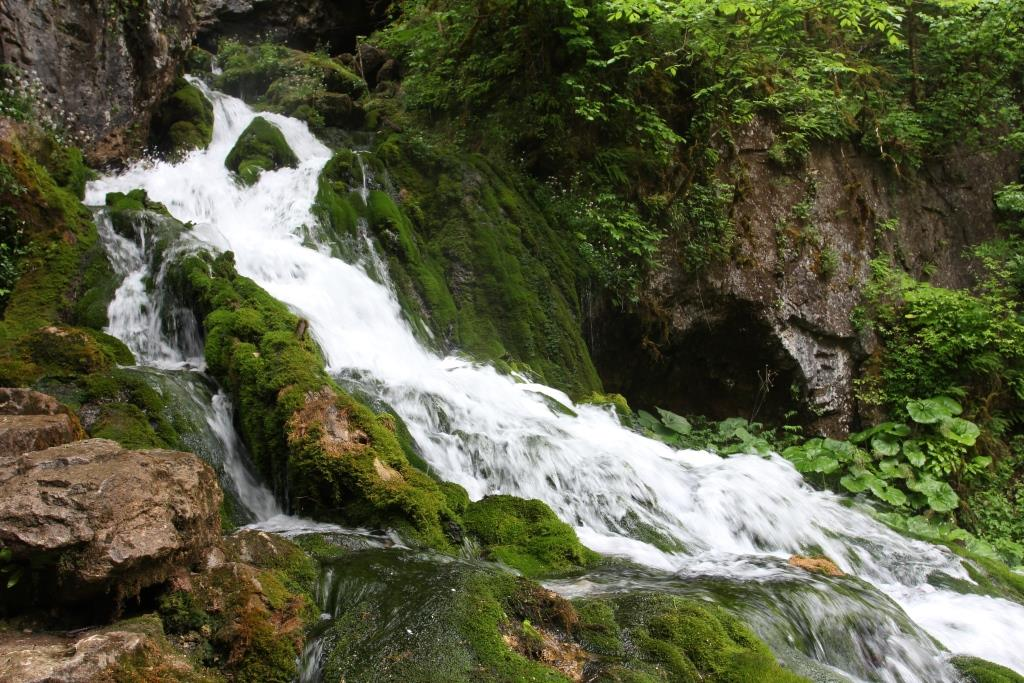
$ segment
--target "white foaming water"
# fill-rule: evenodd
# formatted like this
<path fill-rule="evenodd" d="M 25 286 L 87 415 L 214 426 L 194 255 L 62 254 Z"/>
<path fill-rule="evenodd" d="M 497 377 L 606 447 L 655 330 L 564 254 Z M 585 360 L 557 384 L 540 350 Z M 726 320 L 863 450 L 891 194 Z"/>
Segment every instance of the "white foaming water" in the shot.
<path fill-rule="evenodd" d="M 214 140 L 207 151 L 193 153 L 180 163 L 145 163 L 90 184 L 86 201 L 100 205 L 106 192 L 143 188 L 181 220 L 194 222 L 193 238 L 216 249 L 234 251 L 237 268 L 308 320 L 332 370 L 386 401 L 402 417 L 429 464 L 443 478 L 464 485 L 474 499 L 497 492 L 545 500 L 593 549 L 687 576 L 714 577 L 766 585 L 797 572 L 780 561 L 797 552 L 823 552 L 843 569 L 891 597 L 918 624 L 952 651 L 974 654 L 1024 672 L 1024 606 L 999 598 L 962 594 L 928 585 L 928 576 L 939 573 L 967 580 L 962 564 L 946 550 L 900 536 L 832 494 L 812 490 L 784 459 L 677 451 L 621 427 L 610 411 L 592 406 L 574 406 L 575 417 L 552 411 L 543 395 L 571 405 L 563 393 L 497 373 L 493 368 L 431 353 L 417 342 L 388 287 L 373 281 L 362 268 L 331 257 L 327 246 L 305 244 L 319 174 L 331 153 L 299 121 L 271 114 L 262 115 L 279 126 L 300 160 L 298 168 L 268 172 L 251 188 L 236 184 L 222 162 L 255 113 L 239 100 L 210 92 L 215 108 Z M 808 645 L 810 655 L 857 678 L 895 682 L 955 680 L 955 674 L 929 639 L 893 620 L 868 643 L 850 628 L 856 654 L 840 658 L 821 645 Z M 886 599 L 853 580 L 844 580 L 862 603 Z M 844 613 L 827 614 L 831 602 L 818 600 L 822 621 L 843 619 Z"/>

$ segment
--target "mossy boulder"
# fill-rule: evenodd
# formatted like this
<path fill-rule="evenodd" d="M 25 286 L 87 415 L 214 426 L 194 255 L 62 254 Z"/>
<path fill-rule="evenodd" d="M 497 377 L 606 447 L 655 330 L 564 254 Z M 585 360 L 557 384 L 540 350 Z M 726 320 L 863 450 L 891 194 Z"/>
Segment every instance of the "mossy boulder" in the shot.
<path fill-rule="evenodd" d="M 979 658 L 960 656 L 952 659 L 952 663 L 961 675 L 964 683 L 1024 683 L 1024 677 L 1010 669 Z"/>
<path fill-rule="evenodd" d="M 183 302 L 195 309 L 206 333 L 205 352 L 209 370 L 231 394 L 240 412 L 240 431 L 260 472 L 279 490 L 287 489 L 293 510 L 321 519 L 399 529 L 415 540 L 440 548 L 452 547 L 449 531 L 459 524 L 437 483 L 408 462 L 389 417 L 379 416 L 340 388 L 325 372 L 322 356 L 295 316 L 252 281 L 237 274 L 230 252 L 216 257 L 205 254 L 187 256 L 169 267 L 168 282 Z"/>
<path fill-rule="evenodd" d="M 86 328 L 77 328 L 53 325 L 48 325 L 37 330 L 28 337 L 31 360 L 48 375 L 64 376 L 90 373 L 109 369 L 117 364 L 134 365 L 134 357 L 130 350 L 119 340 L 102 332 Z"/>
<path fill-rule="evenodd" d="M 740 621 L 715 605 L 680 597 L 653 593 L 633 593 L 607 598 L 578 600 L 575 604 L 579 614 L 579 640 L 589 650 L 602 655 L 600 673 L 591 680 L 604 681 L 666 682 L 671 681 L 711 681 L 783 683 L 798 683 L 807 680 L 780 666 L 771 651 Z"/>
<path fill-rule="evenodd" d="M 262 532 L 246 530 L 224 539 L 220 548 L 210 555 L 206 570 L 179 584 L 177 589 L 163 595 L 159 601 L 159 614 L 165 630 L 176 641 L 189 644 L 201 664 L 215 668 L 230 680 L 291 683 L 297 675 L 296 661 L 304 643 L 306 630 L 319 616 L 311 593 L 319 572 L 317 564 L 299 548 L 285 539 Z"/>
<path fill-rule="evenodd" d="M 208 75 L 212 72 L 214 59 L 214 55 L 210 52 L 202 48 L 197 45 L 193 45 L 188 51 L 185 58 L 185 68 L 187 72 L 204 76 Z"/>
<path fill-rule="evenodd" d="M 151 142 L 159 149 L 173 157 L 179 156 L 189 151 L 208 147 L 212 139 L 214 116 L 213 105 L 203 94 L 200 89 L 180 77 L 173 85 L 170 93 L 160 106 L 154 115 L 151 127 Z"/>
<path fill-rule="evenodd" d="M 285 167 L 293 168 L 297 166 L 298 160 L 279 129 L 262 117 L 256 117 L 243 132 L 225 160 L 225 166 L 237 174 L 241 182 L 246 185 L 255 184 L 263 172 L 275 170 Z"/>
<path fill-rule="evenodd" d="M 286 78 L 300 78 L 325 91 L 357 97 L 366 92 L 366 85 L 362 79 L 341 62 L 321 53 L 300 51 L 281 45 L 269 43 L 246 45 L 230 40 L 221 43 L 218 55 L 222 70 L 216 79 L 216 86 L 223 91 L 255 104 L 260 103 L 261 97 L 269 91 L 276 81 Z"/>
<path fill-rule="evenodd" d="M 597 560 L 598 556 L 580 543 L 573 528 L 560 520 L 546 504 L 538 500 L 527 500 L 505 495 L 486 497 L 467 506 L 463 518 L 466 530 L 480 540 L 488 556 L 518 570 L 530 577 L 579 570 Z"/>

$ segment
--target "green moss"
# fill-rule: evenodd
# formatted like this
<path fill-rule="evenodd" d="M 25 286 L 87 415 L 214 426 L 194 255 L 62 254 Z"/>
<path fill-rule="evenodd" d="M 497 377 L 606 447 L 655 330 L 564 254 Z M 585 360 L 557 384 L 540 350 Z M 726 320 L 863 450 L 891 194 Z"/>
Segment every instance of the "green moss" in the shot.
<path fill-rule="evenodd" d="M 371 225 L 386 254 L 403 308 L 411 319 L 426 319 L 435 338 L 484 360 L 529 366 L 541 380 L 579 397 L 600 390 L 600 383 L 580 331 L 581 318 L 579 285 L 586 267 L 540 207 L 530 199 L 525 179 L 512 169 L 493 165 L 489 160 L 416 137 L 393 134 L 379 139 L 372 162 L 386 167 L 398 191 L 396 199 L 382 192 L 372 192 L 368 209 Z"/>
<path fill-rule="evenodd" d="M 115 440 L 127 448 L 134 449 L 171 448 L 171 445 L 159 437 L 153 428 L 146 414 L 137 406 L 129 404 L 111 403 L 102 406 L 97 420 L 89 431 L 91 437 Z"/>
<path fill-rule="evenodd" d="M 369 680 L 398 683 L 546 681 L 564 683 L 569 680 L 560 672 L 509 647 L 504 633 L 521 634 L 524 619 L 538 628 L 565 630 L 564 611 L 572 606 L 536 585 L 496 570 L 468 563 L 406 552 L 373 550 L 349 554 L 330 563 L 334 575 L 340 578 L 331 590 L 336 600 L 337 617 L 328 630 L 324 680 Z"/>
<path fill-rule="evenodd" d="M 640 593 L 599 600 L 582 600 L 577 602 L 584 642 L 607 654 L 601 661 L 598 681 L 713 681 L 744 683 L 750 681 L 796 683 L 807 680 L 780 667 L 772 653 L 746 626 L 717 606 L 674 596 Z"/>
<path fill-rule="evenodd" d="M 290 683 L 296 675 L 296 662 L 304 641 L 304 630 L 315 622 L 318 615 L 311 593 L 318 572 L 316 562 L 287 540 L 263 532 L 243 531 L 225 539 L 223 549 L 228 563 L 193 577 L 191 590 L 170 592 L 160 598 L 159 612 L 165 628 L 170 633 L 187 636 L 195 644 L 195 656 L 205 665 L 215 666 L 230 680 Z"/>
<path fill-rule="evenodd" d="M 66 148 L 52 148 L 48 154 L 36 139 L 22 141 L 12 134 L 0 141 L 0 160 L 13 179 L 0 190 L 0 203 L 16 215 L 27 249 L 19 264 L 21 274 L 13 288 L 0 325 L 0 383 L 8 385 L 29 385 L 48 372 L 78 372 L 82 366 L 104 366 L 127 359 L 122 350 L 107 338 L 71 327 L 80 321 L 93 324 L 105 317 L 105 309 L 113 290 L 107 277 L 109 268 L 89 212 L 78 202 L 77 185 L 84 176 L 84 167 L 74 161 L 81 155 Z M 36 335 L 47 326 L 70 330 L 74 348 L 64 351 L 54 347 L 47 335 Z M 32 155 L 31 151 L 50 162 L 56 177 Z M 36 341 L 44 343 L 45 348 L 33 348 Z M 57 156 L 70 161 L 59 163 L 53 161 Z"/>
<path fill-rule="evenodd" d="M 1007 668 L 978 658 L 961 656 L 952 659 L 952 663 L 963 676 L 964 683 L 1024 683 L 1024 677 Z"/>
<path fill-rule="evenodd" d="M 244 184 L 251 185 L 257 181 L 262 172 L 274 170 L 284 167 L 296 167 L 298 160 L 279 129 L 262 117 L 256 117 L 243 132 L 225 160 L 225 166 L 236 173 Z"/>
<path fill-rule="evenodd" d="M 301 79 L 317 86 L 315 90 L 358 97 L 365 92 L 366 86 L 362 79 L 340 62 L 322 53 L 309 53 L 270 43 L 247 45 L 228 40 L 220 43 L 218 56 L 222 71 L 216 79 L 216 85 L 219 89 L 256 104 L 264 102 L 262 96 L 268 93 L 277 81 L 284 79 Z"/>
<path fill-rule="evenodd" d="M 173 156 L 179 156 L 189 151 L 208 147 L 212 139 L 214 115 L 213 105 L 196 86 L 189 83 L 180 77 L 172 86 L 171 91 L 154 114 L 151 126 L 151 143 L 161 150 Z"/>
<path fill-rule="evenodd" d="M 324 362 L 310 336 L 296 337 L 298 319 L 253 282 L 236 274 L 231 253 L 214 258 L 207 255 L 189 255 L 171 267 L 167 280 L 183 302 L 196 310 L 206 333 L 205 352 L 209 370 L 228 390 L 239 407 L 240 430 L 257 467 L 272 483 L 288 489 L 294 510 L 321 519 L 400 529 L 414 539 L 439 548 L 451 547 L 443 530 L 456 520 L 436 482 L 410 464 L 391 425 L 338 387 L 324 370 Z"/>
<path fill-rule="evenodd" d="M 208 51 L 198 46 L 193 45 L 186 54 L 185 63 L 185 68 L 189 73 L 206 75 L 212 73 L 214 55 Z"/>
<path fill-rule="evenodd" d="M 102 332 L 85 328 L 75 328 L 49 325 L 36 330 L 27 337 L 27 343 L 31 360 L 47 375 L 68 376 L 95 372 L 109 369 L 118 363 L 125 364 L 134 364 L 134 357 L 124 344 L 115 338 Z"/>
<path fill-rule="evenodd" d="M 466 529 L 478 538 L 489 556 L 520 571 L 527 576 L 537 576 L 581 569 L 597 559 L 597 555 L 583 546 L 570 526 L 561 521 L 546 504 L 538 500 L 526 500 L 510 496 L 489 496 L 469 505 L 464 515 Z"/>
<path fill-rule="evenodd" d="M 615 393 L 607 394 L 596 392 L 583 399 L 580 403 L 602 406 L 612 406 L 619 420 L 624 426 L 631 427 L 636 424 L 636 418 L 626 399 L 623 395 Z"/>

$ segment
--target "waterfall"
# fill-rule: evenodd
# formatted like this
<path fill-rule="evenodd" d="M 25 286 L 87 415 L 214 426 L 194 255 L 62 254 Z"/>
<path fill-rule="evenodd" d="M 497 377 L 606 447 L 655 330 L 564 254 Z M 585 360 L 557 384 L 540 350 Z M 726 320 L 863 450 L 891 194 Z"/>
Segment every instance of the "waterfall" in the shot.
<path fill-rule="evenodd" d="M 461 358 L 437 356 L 419 343 L 388 286 L 384 261 L 351 264 L 332 256 L 328 245 L 308 243 L 316 220 L 310 212 L 319 173 L 332 154 L 300 121 L 273 114 L 260 114 L 280 128 L 300 161 L 298 168 L 266 172 L 252 188 L 235 183 L 223 162 L 236 139 L 257 114 L 238 99 L 207 91 L 216 108 L 212 145 L 177 162 L 144 162 L 89 184 L 86 202 L 101 205 L 106 192 L 143 188 L 180 220 L 194 223 L 188 238 L 216 250 L 233 251 L 237 268 L 308 321 L 332 373 L 387 402 L 402 417 L 429 465 L 441 478 L 464 485 L 473 499 L 497 492 L 542 499 L 577 530 L 583 543 L 602 553 L 629 558 L 678 586 L 730 585 L 777 620 L 789 620 L 786 632 L 772 633 L 771 619 L 750 612 L 749 621 L 769 642 L 788 641 L 788 646 L 857 680 L 934 682 L 957 679 L 932 637 L 951 651 L 984 657 L 1024 673 L 1024 606 L 1001 598 L 955 591 L 947 585 L 973 585 L 959 558 L 942 548 L 901 536 L 834 493 L 813 490 L 782 457 L 736 456 L 725 458 L 706 452 L 678 451 L 622 427 L 608 408 L 573 405 L 574 416 L 551 410 L 550 399 L 572 406 L 566 394 Z M 786 559 L 800 552 L 824 553 L 854 578 L 824 581 L 788 565 Z M 613 588 L 616 581 L 595 579 L 559 586 L 570 594 Z M 125 294 L 137 290 L 143 278 L 126 269 Z M 380 267 L 383 278 L 367 275 Z"/>

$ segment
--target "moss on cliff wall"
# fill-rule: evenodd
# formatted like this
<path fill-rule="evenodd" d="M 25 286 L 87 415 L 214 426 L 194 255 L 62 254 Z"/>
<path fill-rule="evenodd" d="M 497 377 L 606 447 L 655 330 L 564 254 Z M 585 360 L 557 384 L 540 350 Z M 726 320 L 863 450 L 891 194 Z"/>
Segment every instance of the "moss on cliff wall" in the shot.
<path fill-rule="evenodd" d="M 350 189 L 363 183 L 363 172 L 355 155 L 342 149 L 323 171 L 316 208 L 329 236 L 342 237 L 354 234 L 359 216 L 364 216 L 383 250 L 404 311 L 425 337 L 439 342 L 443 350 L 458 349 L 503 367 L 530 371 L 540 379 L 580 397 L 601 388 L 582 335 L 581 295 L 579 289 L 585 267 L 542 209 L 535 203 L 519 175 L 510 169 L 495 167 L 488 159 L 396 133 L 382 140 L 362 161 L 373 177 L 366 205 Z"/>
<path fill-rule="evenodd" d="M 0 186 L 5 236 L 22 244 L 16 266 L 18 276 L 9 295 L 0 328 L 0 384 L 25 386 L 48 374 L 71 375 L 112 367 L 116 363 L 131 362 L 131 355 L 121 343 L 96 329 L 106 322 L 106 306 L 113 294 L 116 284 L 89 213 L 78 201 L 87 172 L 78 153 L 54 147 L 53 140 L 41 145 L 39 132 L 4 124 L 0 138 L 0 170 L 5 180 Z"/>

